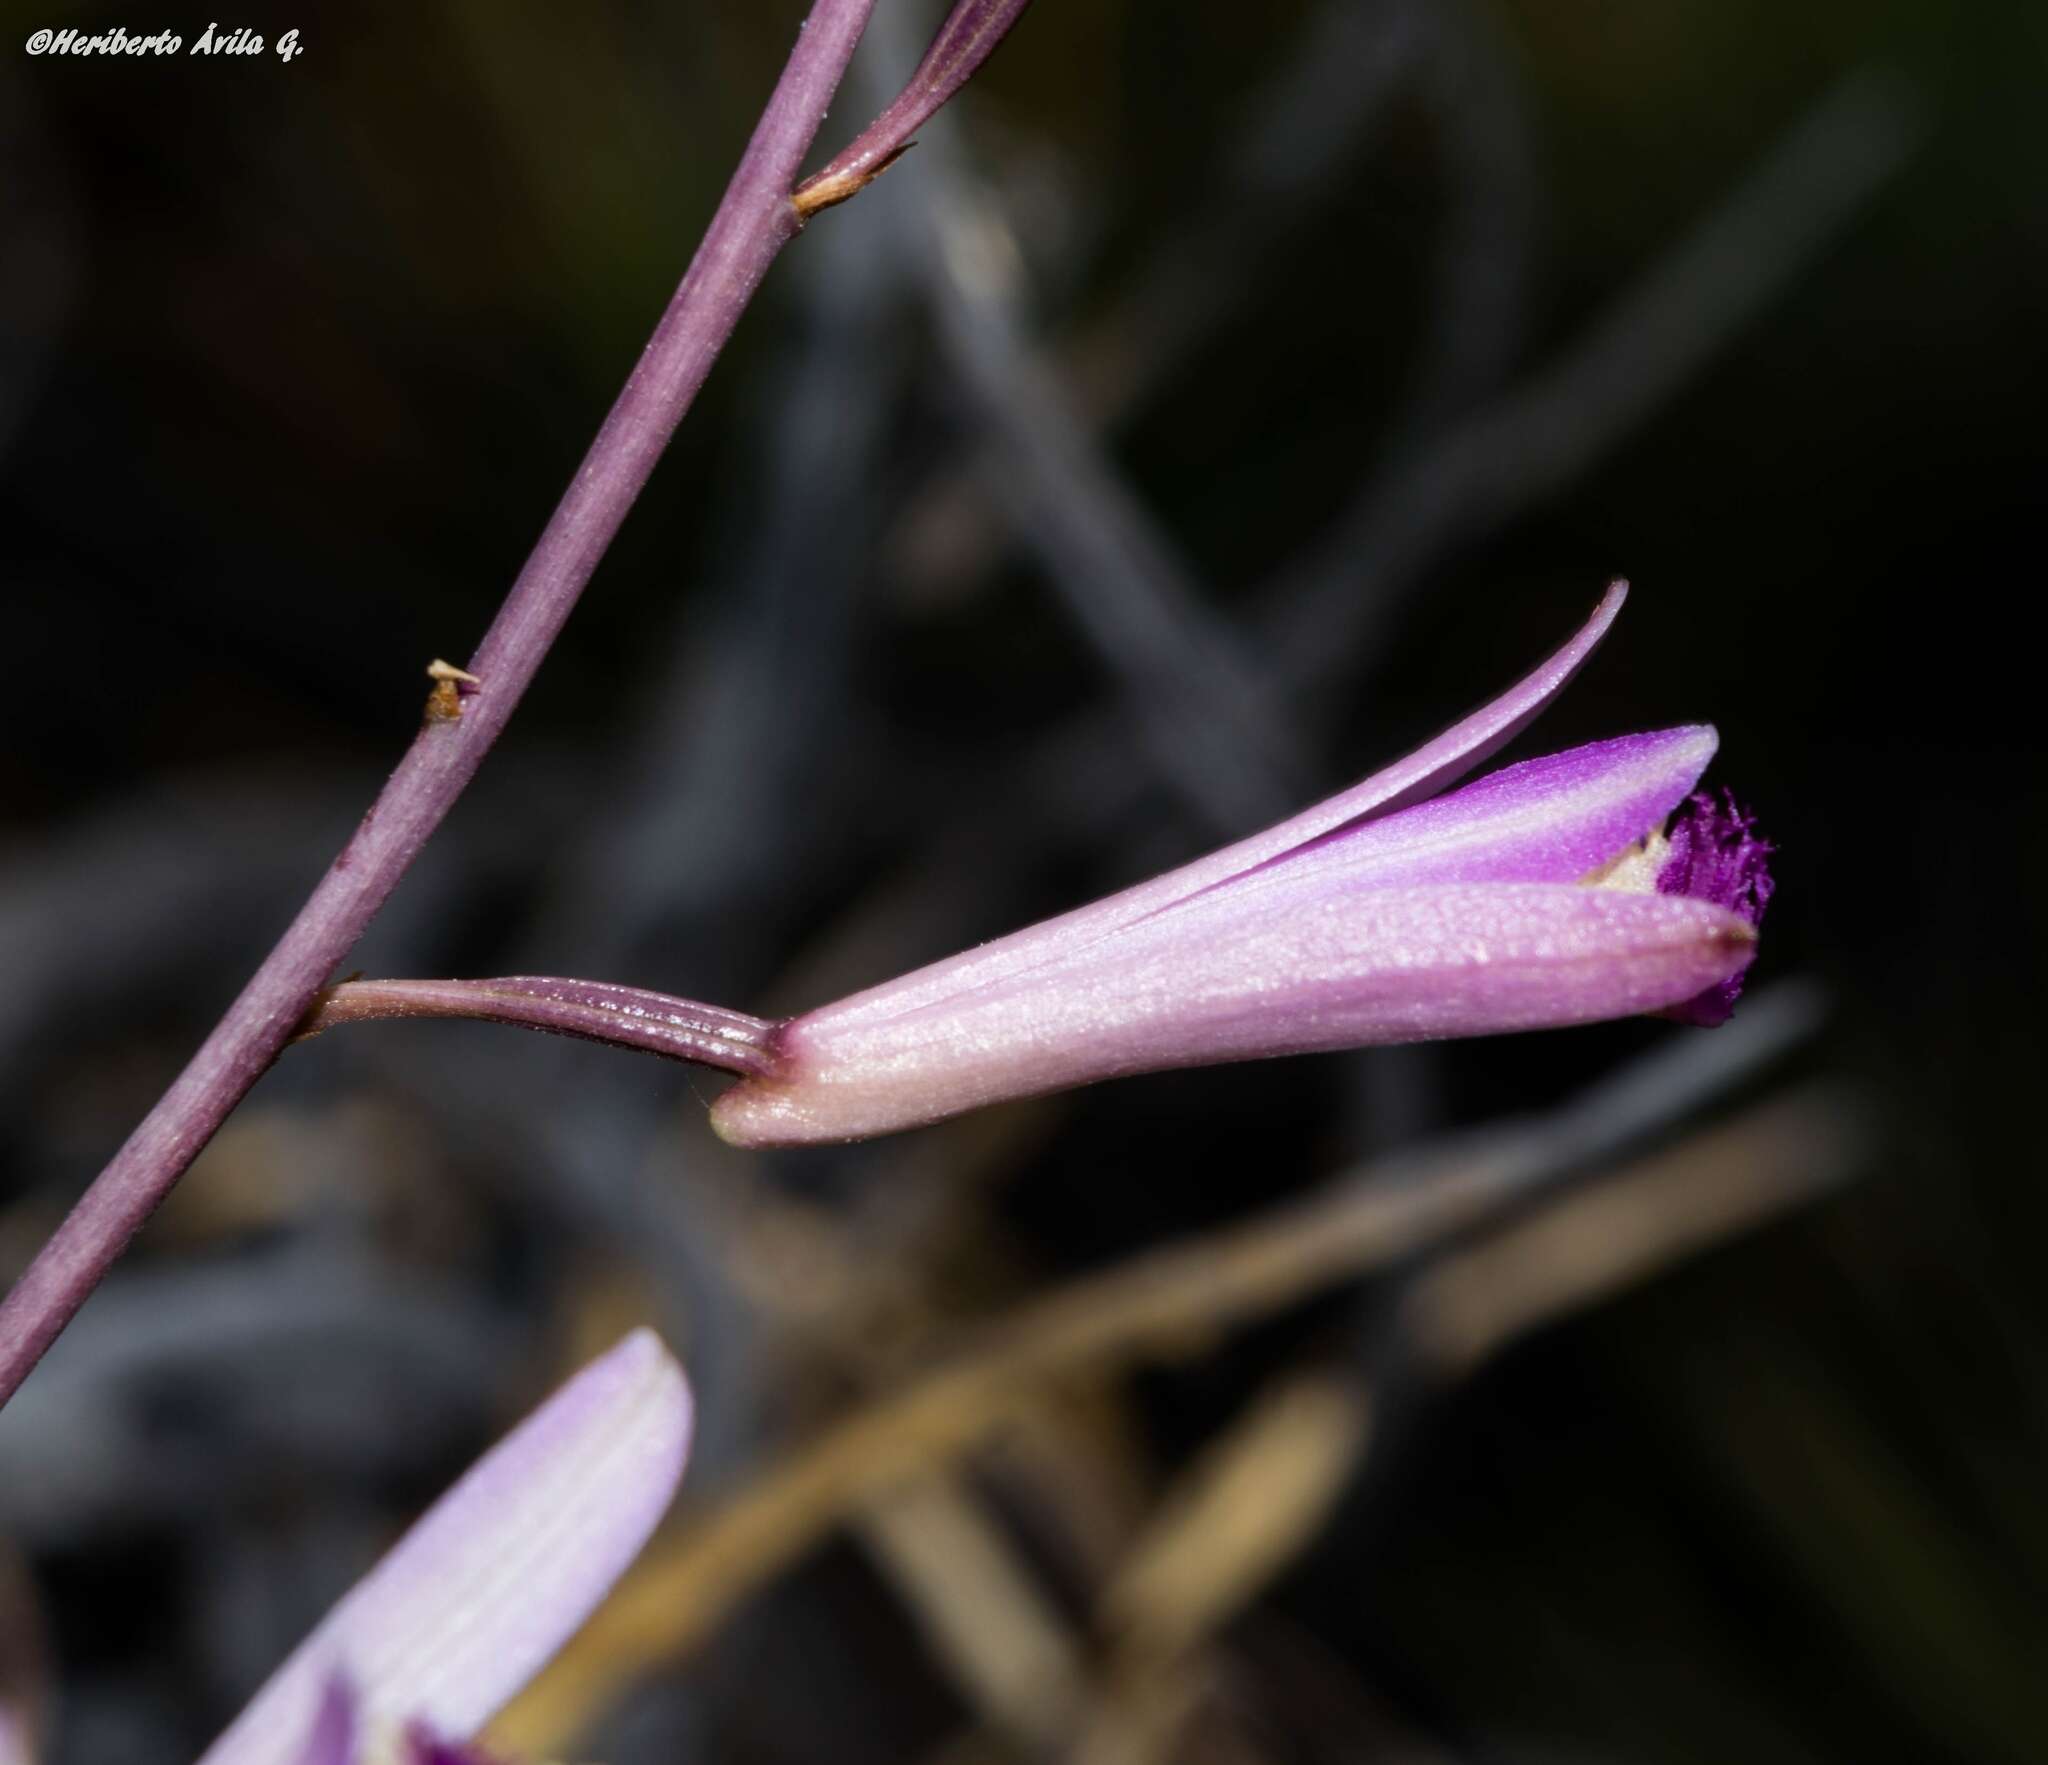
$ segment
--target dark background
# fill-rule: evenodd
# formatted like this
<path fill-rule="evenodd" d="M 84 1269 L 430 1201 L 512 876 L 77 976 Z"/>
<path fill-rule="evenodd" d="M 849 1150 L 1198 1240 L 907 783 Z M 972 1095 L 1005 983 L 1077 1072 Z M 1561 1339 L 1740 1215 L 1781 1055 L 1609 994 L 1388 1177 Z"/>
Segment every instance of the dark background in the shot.
<path fill-rule="evenodd" d="M 873 192 L 817 221 L 780 262 L 500 748 L 356 959 L 378 974 L 588 973 L 768 1011 L 810 1004 L 1142 875 L 1395 756 L 1562 641 L 1615 573 L 1637 588 L 1607 648 L 1521 752 L 1696 718 L 1722 729 L 1718 766 L 1783 847 L 1755 985 L 1805 984 L 1826 1021 L 1705 1114 L 1797 1092 L 1844 1187 L 1682 1247 L 1651 1245 L 1453 1378 L 1411 1327 L 1426 1265 L 1320 1291 L 1144 1370 L 1083 1377 L 1031 1447 L 964 1461 L 970 1509 L 1043 1591 L 1076 1655 L 1084 1714 L 1039 1734 L 947 1662 L 946 1617 L 864 1522 L 842 1529 L 602 1712 L 573 1757 L 2015 1761 L 2048 1755 L 2048 1311 L 2038 1277 L 2044 827 L 2036 620 L 2048 255 L 2041 11 L 1996 3 L 1041 0 L 953 116 Z M 11 1272 L 162 1088 L 306 892 L 411 734 L 430 656 L 460 659 L 481 632 L 685 263 L 797 25 L 796 6 L 435 4 L 260 8 L 224 23 L 302 32 L 302 58 L 30 59 L 34 26 L 203 29 L 204 17 L 10 13 L 0 87 L 0 1264 Z M 656 1062 L 469 1025 L 370 1026 L 294 1051 L 263 1084 L 0 1427 L 0 1514 L 31 1591 L 0 1603 L 0 1674 L 25 1674 L 33 1609 L 54 1671 L 53 1761 L 190 1757 L 383 1540 L 572 1361 L 639 1316 L 659 1320 L 700 1386 L 700 1509 L 1032 1296 L 1472 1124 L 1545 1111 L 1692 1032 L 1642 1025 L 1138 1080 L 851 1152 L 738 1158 L 703 1126 L 711 1081 Z M 1177 1473 L 1306 1366 L 1390 1416 L 1302 1542 L 1172 1670 L 1197 1714 L 1147 1755 L 1086 1752 L 1128 1691 L 1100 1588 Z M 823 139 L 848 136 L 877 94 L 849 83 Z"/>

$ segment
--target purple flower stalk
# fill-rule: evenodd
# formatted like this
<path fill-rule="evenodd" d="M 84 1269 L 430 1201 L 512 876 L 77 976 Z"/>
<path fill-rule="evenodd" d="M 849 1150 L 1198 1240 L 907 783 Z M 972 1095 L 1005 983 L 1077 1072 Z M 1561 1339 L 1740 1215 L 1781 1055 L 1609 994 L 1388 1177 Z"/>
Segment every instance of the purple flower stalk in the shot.
<path fill-rule="evenodd" d="M 338 1604 L 205 1755 L 200 1765 L 447 1765 L 486 1758 L 466 1744 L 578 1628 L 639 1551 L 670 1504 L 687 1456 L 692 1406 L 682 1372 L 653 1333 L 641 1329 L 584 1369 L 475 1465 Z"/>
<path fill-rule="evenodd" d="M 1402 761 L 1275 827 L 1147 883 L 777 1025 L 766 1039 L 774 1069 L 747 1075 L 713 1105 L 713 1126 L 734 1144 L 764 1146 L 850 1140 L 937 1121 L 980 1106 L 1146 1071 L 1314 1051 L 1558 1026 L 1659 1011 L 1705 1023 L 1724 1018 L 1755 949 L 1757 922 L 1769 893 L 1765 845 L 1742 812 L 1701 798 L 1667 836 L 1662 826 L 1692 791 L 1718 743 L 1707 725 L 1632 735 L 1521 763 L 1444 796 L 1447 787 L 1522 731 L 1584 662 L 1616 616 L 1627 590 L 1617 582 L 1573 641 L 1515 687 Z"/>

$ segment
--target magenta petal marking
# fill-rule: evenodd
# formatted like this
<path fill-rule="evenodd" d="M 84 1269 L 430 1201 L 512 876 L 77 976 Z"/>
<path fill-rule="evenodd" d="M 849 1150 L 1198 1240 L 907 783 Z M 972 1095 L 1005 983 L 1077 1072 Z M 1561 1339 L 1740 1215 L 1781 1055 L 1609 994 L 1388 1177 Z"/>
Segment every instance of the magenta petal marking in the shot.
<path fill-rule="evenodd" d="M 449 1742 L 437 1736 L 422 1723 L 412 1723 L 407 1730 L 404 1765 L 501 1765 L 496 1756 L 473 1744 Z"/>
<path fill-rule="evenodd" d="M 839 1002 L 830 1009 L 843 1022 L 893 1018 L 1072 954 L 1106 935 L 1343 829 L 1389 815 L 1436 794 L 1524 731 L 1585 663 L 1606 634 L 1626 598 L 1626 583 L 1612 583 L 1588 622 L 1569 642 L 1509 690 L 1414 752 L 1349 789 L 1238 843 L 1135 887 L 894 979 Z"/>
<path fill-rule="evenodd" d="M 1776 847 L 1756 832 L 1756 817 L 1739 805 L 1730 791 L 1722 790 L 1718 803 L 1710 792 L 1695 793 L 1681 818 L 1668 831 L 1669 850 L 1655 880 L 1658 893 L 1707 900 L 1735 913 L 1752 927 L 1759 926 L 1775 888 L 1769 861 Z M 1664 1012 L 1673 1019 L 1710 1027 L 1726 1022 L 1742 989 L 1747 965 L 1725 980 Z"/>
<path fill-rule="evenodd" d="M 297 1757 L 338 1673 L 354 1687 L 357 1720 L 369 1735 L 394 1734 L 414 1720 L 455 1741 L 471 1737 L 577 1629 L 644 1543 L 671 1501 L 687 1453 L 691 1403 L 681 1371 L 654 1334 L 642 1329 L 584 1369 L 474 1466 L 337 1605 L 205 1756 L 202 1765 L 271 1765 Z"/>
<path fill-rule="evenodd" d="M 785 1032 L 788 1081 L 745 1081 L 719 1098 L 712 1119 L 720 1134 L 742 1145 L 790 1144 L 856 1138 L 934 1121 L 983 1105 L 1130 1073 L 1294 1053 L 1566 1025 L 1657 1010 L 1718 985 L 1748 959 L 1754 933 L 1742 919 L 1705 901 L 1552 884 L 1474 884 L 1407 889 L 1349 888 L 1322 877 L 1275 895 L 1246 921 L 1165 915 L 1101 947 L 1099 961 L 1046 978 L 1024 977 L 900 1020 L 795 1019 Z"/>
<path fill-rule="evenodd" d="M 337 1673 L 329 1678 L 322 1694 L 309 1737 L 298 1759 L 298 1765 L 356 1765 L 357 1739 L 356 1697 L 346 1675 Z"/>

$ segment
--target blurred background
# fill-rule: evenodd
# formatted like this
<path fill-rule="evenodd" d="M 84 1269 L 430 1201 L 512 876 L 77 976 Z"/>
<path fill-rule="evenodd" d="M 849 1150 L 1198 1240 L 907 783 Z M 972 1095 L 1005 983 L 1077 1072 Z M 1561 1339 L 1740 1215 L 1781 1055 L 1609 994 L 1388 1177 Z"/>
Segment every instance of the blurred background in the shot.
<path fill-rule="evenodd" d="M 1637 590 L 1607 647 L 1519 753 L 1698 718 L 1723 730 L 1718 766 L 1783 846 L 1748 1009 L 1712 1034 L 1653 1023 L 1141 1078 L 847 1151 L 735 1155 L 704 1124 L 716 1080 L 654 1060 L 472 1024 L 369 1025 L 289 1052 L 0 1421 L 0 1697 L 38 1708 L 52 1765 L 189 1759 L 406 1519 L 571 1366 L 642 1319 L 677 1346 L 699 1387 L 700 1443 L 676 1517 L 615 1602 L 497 1731 L 524 1755 L 633 1761 L 1228 1762 L 2022 1761 L 2048 1756 L 2048 1320 L 2037 1130 L 2047 842 L 2034 640 L 2048 269 L 2048 22 L 2025 0 L 1577 0 L 1041 0 L 965 99 L 860 201 L 820 217 L 779 263 L 507 737 L 352 963 L 374 974 L 576 973 L 774 1012 L 813 1004 L 1175 863 L 1390 759 L 1516 677 L 1625 573 Z M 793 37 L 799 5 L 259 4 L 222 23 L 302 33 L 299 60 L 0 60 L 0 1272 L 11 1275 L 181 1065 L 344 839 L 419 718 L 425 662 L 474 645 L 676 281 Z M 824 150 L 879 107 L 934 18 L 886 0 Z M 201 30 L 93 4 L 12 26 Z"/>

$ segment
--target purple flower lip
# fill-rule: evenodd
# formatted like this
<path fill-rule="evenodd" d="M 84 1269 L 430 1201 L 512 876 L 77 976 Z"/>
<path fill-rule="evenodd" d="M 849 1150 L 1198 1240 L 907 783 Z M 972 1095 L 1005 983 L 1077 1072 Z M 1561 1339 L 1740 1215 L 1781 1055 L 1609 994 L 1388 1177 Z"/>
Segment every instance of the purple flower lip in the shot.
<path fill-rule="evenodd" d="M 1718 801 L 1707 792 L 1695 793 L 1670 830 L 1655 882 L 1658 893 L 1708 900 L 1732 911 L 1753 928 L 1759 926 L 1776 885 L 1768 863 L 1776 847 L 1757 832 L 1756 819 L 1724 788 Z M 1693 998 L 1666 1009 L 1663 1015 L 1708 1028 L 1726 1022 L 1742 989 L 1745 971 L 1739 971 Z"/>
<path fill-rule="evenodd" d="M 1694 812 L 1665 839 L 1660 828 L 1695 787 L 1718 742 L 1707 725 L 1636 734 L 1522 762 L 1445 795 L 1447 788 L 1524 729 L 1583 664 L 1613 621 L 1627 590 L 1614 583 L 1582 632 L 1516 686 L 1402 761 L 1273 828 L 1149 882 L 775 1026 L 765 1040 L 773 1070 L 748 1075 L 713 1105 L 712 1124 L 729 1142 L 756 1146 L 850 1140 L 939 1120 L 979 1106 L 1144 1071 L 1366 1045 L 1559 1026 L 1652 1011 L 1719 1022 L 1754 953 L 1757 922 L 1769 893 L 1765 845 L 1738 811 Z"/>

